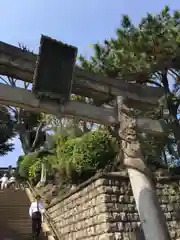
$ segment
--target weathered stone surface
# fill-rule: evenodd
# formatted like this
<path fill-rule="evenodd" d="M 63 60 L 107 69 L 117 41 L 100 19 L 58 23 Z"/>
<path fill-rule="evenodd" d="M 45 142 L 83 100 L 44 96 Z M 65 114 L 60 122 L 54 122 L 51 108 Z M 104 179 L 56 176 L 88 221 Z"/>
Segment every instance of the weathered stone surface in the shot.
<path fill-rule="evenodd" d="M 83 187 L 79 187 L 76 192 L 74 189 L 73 192 L 66 197 L 59 201 L 52 202 L 48 208 L 48 212 L 53 220 L 62 240 L 132 240 L 130 239 L 145 240 L 141 229 L 141 224 L 128 178 L 123 176 L 111 173 L 100 177 L 88 182 L 88 184 Z M 179 181 L 177 178 L 171 179 L 167 177 L 164 179 L 157 180 L 156 190 L 158 195 L 161 207 L 165 215 L 172 240 L 180 239 L 180 205 L 179 194 L 180 190 Z"/>

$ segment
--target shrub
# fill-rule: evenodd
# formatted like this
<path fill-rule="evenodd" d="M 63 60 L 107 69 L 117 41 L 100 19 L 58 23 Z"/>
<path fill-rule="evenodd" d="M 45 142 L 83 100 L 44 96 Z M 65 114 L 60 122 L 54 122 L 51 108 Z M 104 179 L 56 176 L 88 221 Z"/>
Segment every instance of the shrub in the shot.
<path fill-rule="evenodd" d="M 66 185 L 77 184 L 88 179 L 90 177 L 96 172 L 100 169 L 103 169 L 108 163 L 112 162 L 117 153 L 117 145 L 115 140 L 107 131 L 103 130 L 99 130 L 95 131 L 89 132 L 80 137 L 74 138 L 73 139 L 63 138 L 62 140 L 60 137 L 56 143 L 56 154 L 52 155 L 42 155 L 39 160 L 40 155 L 36 155 L 39 153 L 31 153 L 18 160 L 19 168 L 19 172 L 21 176 L 33 182 L 37 182 L 40 178 L 41 162 L 43 161 L 46 165 L 49 177 L 55 168 L 58 173 L 58 179 L 62 185 Z"/>
<path fill-rule="evenodd" d="M 80 141 L 80 138 L 74 138 L 72 139 L 71 139 L 61 142 L 61 146 L 57 146 L 58 152 L 57 150 L 58 163 L 56 167 L 56 169 L 58 170 L 59 180 L 62 182 L 66 182 L 68 179 L 68 182 L 71 182 L 73 175 L 76 171 L 72 163 L 72 158 L 71 158 L 73 154 L 74 148 L 77 142 Z"/>
<path fill-rule="evenodd" d="M 20 179 L 21 177 L 19 173 L 20 166 L 22 161 L 23 161 L 24 157 L 25 156 L 19 156 L 17 162 L 16 161 L 16 166 L 15 175 L 17 179 Z"/>
<path fill-rule="evenodd" d="M 28 179 L 29 177 L 29 169 L 37 160 L 37 153 L 31 153 L 29 154 L 24 156 L 24 157 L 20 164 L 19 169 L 19 173 L 21 177 Z"/>
<path fill-rule="evenodd" d="M 90 132 L 86 134 L 82 137 L 80 141 L 76 142 L 73 153 L 72 158 L 73 165 L 74 165 L 76 170 L 80 172 L 93 169 L 93 170 L 97 170 L 98 169 L 103 168 L 107 165 L 109 161 L 112 161 L 116 154 L 116 142 L 108 132 L 101 130 L 97 130 L 99 131 Z"/>
<path fill-rule="evenodd" d="M 41 163 L 40 159 L 36 158 L 36 161 L 33 162 L 32 165 L 29 166 L 28 173 L 28 178 L 31 183 L 35 184 L 40 180 L 41 170 Z"/>
<path fill-rule="evenodd" d="M 91 172 L 93 175 L 98 169 L 102 169 L 116 156 L 117 150 L 116 146 L 116 142 L 108 132 L 104 130 L 98 130 L 96 131 L 87 133 L 81 137 L 68 140 L 62 145 L 58 154 L 60 158 L 59 159 L 58 170 L 62 180 L 67 180 L 71 183 L 76 184 L 82 181 L 91 176 Z"/>

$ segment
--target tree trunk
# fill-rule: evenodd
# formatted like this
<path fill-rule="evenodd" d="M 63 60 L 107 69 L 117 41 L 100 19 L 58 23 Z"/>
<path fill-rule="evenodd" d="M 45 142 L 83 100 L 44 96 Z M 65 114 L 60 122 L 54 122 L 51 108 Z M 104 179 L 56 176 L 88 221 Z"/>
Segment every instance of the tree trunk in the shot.
<path fill-rule="evenodd" d="M 22 148 L 25 155 L 29 153 L 30 152 L 30 148 L 29 133 L 26 131 L 20 131 L 19 134 L 19 140 L 20 138 Z"/>
<path fill-rule="evenodd" d="M 40 182 L 41 184 L 45 184 L 46 180 L 46 176 L 47 174 L 46 170 L 46 166 L 44 162 L 42 162 L 41 165 L 41 177 Z"/>
<path fill-rule="evenodd" d="M 31 143 L 31 132 L 27 129 L 25 127 L 23 123 L 19 124 L 19 125 L 17 129 L 18 135 L 19 133 L 19 138 L 21 142 L 22 147 L 24 154 L 27 154 L 31 152 L 34 152 L 36 149 L 37 142 L 39 138 L 39 134 L 40 134 L 43 127 L 43 123 L 40 123 L 37 129 L 36 128 L 36 133 L 33 143 Z"/>
<path fill-rule="evenodd" d="M 125 104 L 123 98 L 119 97 L 117 99 L 118 111 L 118 115 L 120 123 L 119 135 L 122 140 L 122 148 L 124 156 L 124 163 L 127 168 L 133 192 L 136 204 L 138 210 L 144 233 L 146 240 L 170 240 L 170 236 L 167 227 L 164 214 L 161 209 L 156 195 L 155 186 L 152 180 L 152 176 L 150 171 L 146 165 L 140 148 L 140 144 L 137 138 L 136 129 L 136 123 L 135 119 L 134 110 L 129 108 Z"/>
<path fill-rule="evenodd" d="M 177 117 L 178 113 L 179 102 L 178 101 L 175 103 L 172 98 L 169 97 L 169 95 L 171 92 L 169 86 L 168 78 L 167 76 L 168 72 L 166 69 L 163 74 L 162 72 L 162 81 L 165 92 L 166 99 L 167 103 L 167 107 L 169 111 L 169 114 L 170 126 L 173 132 L 174 136 L 177 146 L 177 151 L 180 158 L 180 126 L 179 121 Z"/>
<path fill-rule="evenodd" d="M 174 105 L 173 103 L 168 103 L 168 106 L 170 114 L 170 126 L 174 134 L 174 136 L 177 146 L 177 152 L 180 158 L 180 126 L 179 121 L 177 117 L 177 115 L 178 105 Z"/>

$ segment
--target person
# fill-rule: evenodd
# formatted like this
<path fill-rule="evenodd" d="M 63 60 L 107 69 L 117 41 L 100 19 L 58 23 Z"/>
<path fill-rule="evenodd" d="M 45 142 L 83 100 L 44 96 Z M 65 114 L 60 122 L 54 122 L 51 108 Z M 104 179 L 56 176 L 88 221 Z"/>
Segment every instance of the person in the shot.
<path fill-rule="evenodd" d="M 7 174 L 4 174 L 2 178 L 0 179 L 1 183 L 1 190 L 4 190 L 2 189 L 7 188 L 8 179 Z"/>
<path fill-rule="evenodd" d="M 8 183 L 9 187 L 14 188 L 15 188 L 15 186 L 16 180 L 14 176 L 12 175 L 9 180 Z"/>
<path fill-rule="evenodd" d="M 33 239 L 35 239 L 40 235 L 42 220 L 43 222 L 43 214 L 45 210 L 43 204 L 41 200 L 41 198 L 38 194 L 35 198 L 35 201 L 32 202 L 29 209 L 29 214 L 32 220 L 32 231 Z"/>

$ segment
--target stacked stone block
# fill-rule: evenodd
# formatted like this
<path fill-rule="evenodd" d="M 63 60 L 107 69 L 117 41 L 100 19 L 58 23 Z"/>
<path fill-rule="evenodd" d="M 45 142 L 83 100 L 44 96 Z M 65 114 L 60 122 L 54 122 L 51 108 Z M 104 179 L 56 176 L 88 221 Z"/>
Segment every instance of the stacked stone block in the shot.
<path fill-rule="evenodd" d="M 108 174 L 103 174 L 97 175 L 91 179 L 61 198 L 54 201 L 48 208 L 48 212 L 54 222 L 56 228 L 61 236 L 62 240 L 121 240 L 137 239 L 139 240 L 144 239 L 141 229 L 141 224 L 136 207 L 129 180 L 125 173 L 110 173 Z M 162 177 L 157 180 L 157 192 L 162 210 L 163 210 L 167 220 L 167 224 L 171 235 L 172 240 L 180 240 L 180 194 L 179 179 L 175 178 L 168 176 L 170 177 Z"/>

